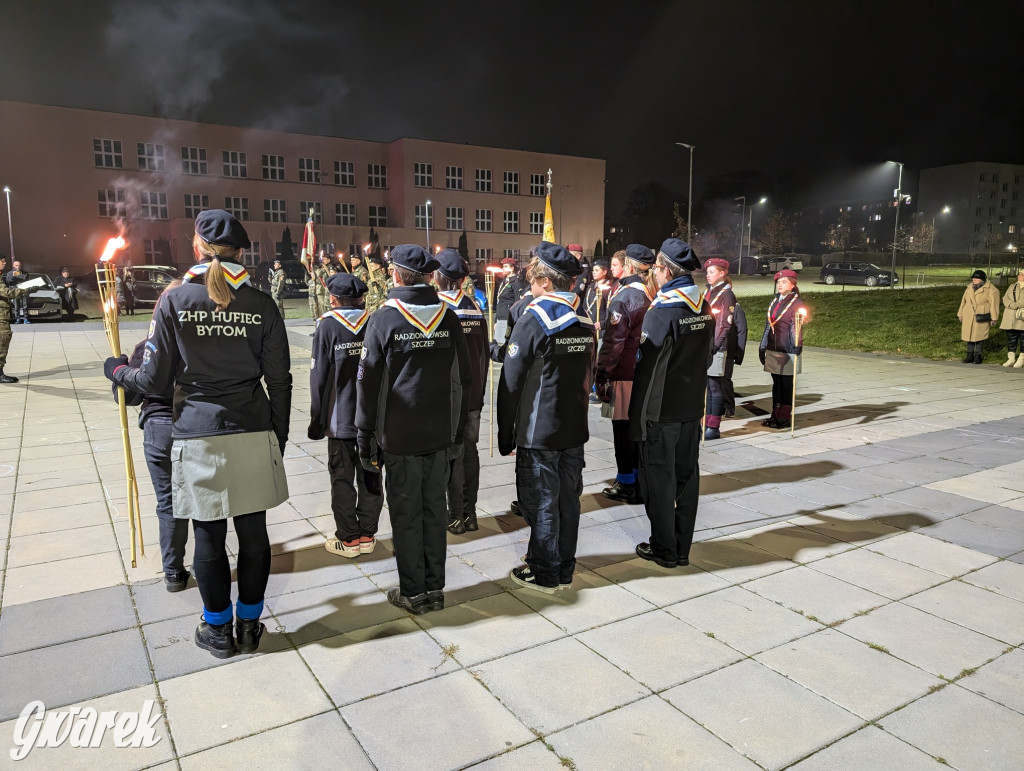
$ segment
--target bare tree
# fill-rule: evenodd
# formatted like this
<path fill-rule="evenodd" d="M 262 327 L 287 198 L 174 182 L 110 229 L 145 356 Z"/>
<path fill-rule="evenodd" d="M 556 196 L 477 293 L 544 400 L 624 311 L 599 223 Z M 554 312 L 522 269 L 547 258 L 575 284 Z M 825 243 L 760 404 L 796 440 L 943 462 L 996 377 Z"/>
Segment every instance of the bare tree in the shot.
<path fill-rule="evenodd" d="M 793 239 L 793 231 L 791 219 L 786 213 L 779 211 L 772 215 L 759 229 L 755 242 L 759 251 L 765 254 L 774 255 L 784 254 L 788 247 L 792 249 Z"/>
<path fill-rule="evenodd" d="M 828 227 L 825 238 L 821 243 L 831 252 L 846 252 L 850 245 L 851 237 L 850 216 L 847 211 L 841 212 L 837 221 Z"/>
<path fill-rule="evenodd" d="M 681 210 L 682 206 L 679 202 L 673 202 L 673 216 L 677 225 L 670 236 L 686 241 L 688 232 L 688 224 Z"/>

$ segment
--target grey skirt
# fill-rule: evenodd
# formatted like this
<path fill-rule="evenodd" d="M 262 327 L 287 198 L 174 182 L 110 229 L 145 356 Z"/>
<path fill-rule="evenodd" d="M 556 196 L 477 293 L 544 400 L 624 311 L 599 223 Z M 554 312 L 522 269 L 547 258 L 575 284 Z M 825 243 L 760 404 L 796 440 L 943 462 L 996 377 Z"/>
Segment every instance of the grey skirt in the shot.
<path fill-rule="evenodd" d="M 287 479 L 277 438 L 273 431 L 220 435 L 192 439 L 174 440 L 171 448 L 173 509 L 175 518 L 213 521 L 269 509 L 286 501 L 288 497 Z"/>

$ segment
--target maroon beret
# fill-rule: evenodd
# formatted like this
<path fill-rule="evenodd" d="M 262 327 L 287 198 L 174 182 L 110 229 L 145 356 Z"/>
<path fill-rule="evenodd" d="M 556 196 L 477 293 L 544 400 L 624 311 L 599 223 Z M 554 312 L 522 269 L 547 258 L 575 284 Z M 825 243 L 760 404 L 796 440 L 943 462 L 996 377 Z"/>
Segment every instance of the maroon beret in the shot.
<path fill-rule="evenodd" d="M 774 280 L 777 281 L 782 278 L 787 278 L 791 280 L 794 284 L 797 283 L 798 276 L 796 272 L 792 270 L 788 269 L 783 270 L 778 272 L 774 275 Z"/>
<path fill-rule="evenodd" d="M 704 266 L 705 270 L 710 267 L 717 267 L 724 271 L 728 272 L 730 266 L 727 260 L 720 258 L 711 258 L 705 261 Z"/>
<path fill-rule="evenodd" d="M 565 247 L 568 251 L 573 252 L 583 252 L 583 248 L 580 244 L 572 243 Z"/>

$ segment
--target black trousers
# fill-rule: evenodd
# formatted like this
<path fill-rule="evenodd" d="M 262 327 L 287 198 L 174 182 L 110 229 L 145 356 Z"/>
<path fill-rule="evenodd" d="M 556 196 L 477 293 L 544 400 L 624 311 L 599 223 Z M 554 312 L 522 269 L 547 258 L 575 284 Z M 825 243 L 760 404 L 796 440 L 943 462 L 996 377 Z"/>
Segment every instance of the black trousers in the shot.
<path fill-rule="evenodd" d="M 791 405 L 792 401 L 794 384 L 792 375 L 782 375 L 772 374 L 773 383 L 772 394 L 773 405 Z"/>
<path fill-rule="evenodd" d="M 159 537 L 164 574 L 180 575 L 184 573 L 184 558 L 188 535 L 188 519 L 174 519 L 172 499 L 171 471 L 172 421 L 170 417 L 149 417 L 144 424 L 144 454 L 156 498 L 156 513 L 159 524 Z"/>
<path fill-rule="evenodd" d="M 576 561 L 575 557 L 580 519 L 580 497 L 583 487 L 582 474 L 585 464 L 584 449 L 581 445 L 563 450 L 546 450 L 518 447 L 516 453 L 516 485 L 520 509 L 531 528 L 526 560 L 539 585 L 550 587 L 571 583 Z"/>
<path fill-rule="evenodd" d="M 362 536 L 374 536 L 377 531 L 384 500 L 382 495 L 369 492 L 366 488 L 364 471 L 359 461 L 357 448 L 355 440 L 329 438 L 328 443 L 328 466 L 331 484 L 331 504 L 336 526 L 336 537 L 343 541 L 353 541 Z"/>
<path fill-rule="evenodd" d="M 725 396 L 725 378 L 717 376 L 708 376 L 707 381 L 706 403 L 705 410 L 707 415 L 716 416 L 722 416 L 726 407 Z"/>
<path fill-rule="evenodd" d="M 621 475 L 632 475 L 638 467 L 639 457 L 637 443 L 629 438 L 629 420 L 612 420 L 613 442 L 617 473 Z"/>
<path fill-rule="evenodd" d="M 1008 352 L 1012 352 L 1019 351 L 1020 353 L 1024 353 L 1024 330 L 1019 330 L 1005 329 L 1007 340 Z"/>
<path fill-rule="evenodd" d="M 702 433 L 700 420 L 681 423 L 661 423 L 648 421 L 646 426 L 647 438 L 640 446 L 640 484 L 647 514 L 651 524 L 651 549 L 655 556 L 670 561 L 688 557 L 693 538 L 699 497 L 699 444 Z"/>
<path fill-rule="evenodd" d="M 480 476 L 480 466 L 478 448 L 481 414 L 480 410 L 469 411 L 463 435 L 463 452 L 461 456 L 451 461 L 449 479 L 447 487 L 449 519 L 457 519 L 475 516 Z"/>
<path fill-rule="evenodd" d="M 231 607 L 231 572 L 225 546 L 227 520 L 204 521 L 192 520 L 195 540 L 195 549 L 193 565 L 199 590 L 206 610 L 216 614 Z M 238 600 L 246 605 L 258 605 L 263 602 L 270 571 L 271 552 L 266 525 L 266 511 L 260 511 L 231 518 L 239 543 L 237 568 Z"/>
<path fill-rule="evenodd" d="M 394 455 L 383 452 L 383 461 L 386 472 L 386 494 L 393 531 L 393 543 L 396 556 L 401 595 L 411 597 L 429 591 L 443 590 L 445 582 L 445 574 L 447 509 L 446 498 L 449 464 L 445 450 L 423 455 Z"/>

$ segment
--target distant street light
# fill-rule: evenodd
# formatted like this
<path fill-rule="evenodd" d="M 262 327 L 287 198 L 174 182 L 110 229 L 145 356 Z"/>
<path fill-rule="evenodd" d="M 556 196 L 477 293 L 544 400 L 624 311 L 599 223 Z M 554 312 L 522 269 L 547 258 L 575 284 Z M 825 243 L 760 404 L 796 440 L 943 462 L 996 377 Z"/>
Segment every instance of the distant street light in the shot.
<path fill-rule="evenodd" d="M 688 200 L 687 227 L 687 242 L 689 243 L 691 239 L 692 229 L 692 206 L 693 160 L 694 145 L 676 141 L 676 145 L 689 149 L 689 177 Z"/>
<path fill-rule="evenodd" d="M 896 255 L 898 235 L 898 225 L 899 211 L 902 199 L 901 194 L 902 173 L 904 164 L 901 162 L 890 161 L 886 162 L 898 165 L 899 169 L 899 173 L 897 187 L 895 191 L 896 213 L 894 229 L 894 237 L 892 255 L 892 265 L 890 287 L 894 289 L 896 285 Z"/>
<path fill-rule="evenodd" d="M 749 207 L 747 236 L 747 258 L 750 259 L 750 253 L 752 237 L 752 214 L 754 209 L 754 205 Z M 761 205 L 767 202 L 767 197 L 761 197 L 756 205 Z M 738 273 L 742 275 L 742 262 L 739 266 Z"/>
<path fill-rule="evenodd" d="M 936 216 L 932 216 L 932 227 L 930 239 L 929 252 L 930 253 L 934 254 L 934 243 L 936 228 Z M 951 210 L 951 207 L 947 205 L 941 211 L 942 214 L 949 214 Z"/>
<path fill-rule="evenodd" d="M 739 234 L 738 265 L 738 270 L 741 270 L 742 266 L 743 246 L 743 234 L 744 226 L 743 219 L 745 218 L 746 210 L 745 202 L 746 198 L 745 195 L 736 197 L 732 200 L 741 202 L 740 230 Z"/>
<path fill-rule="evenodd" d="M 13 264 L 15 258 L 13 232 L 11 213 L 11 209 L 10 196 L 12 191 L 9 186 L 4 186 L 3 191 L 6 197 L 7 213 L 8 217 L 10 241 L 10 256 L 11 264 Z"/>
<path fill-rule="evenodd" d="M 426 210 L 425 226 L 426 228 L 426 238 L 427 252 L 430 253 L 430 238 L 429 234 L 430 218 L 430 214 L 431 200 L 427 199 L 425 208 Z"/>

